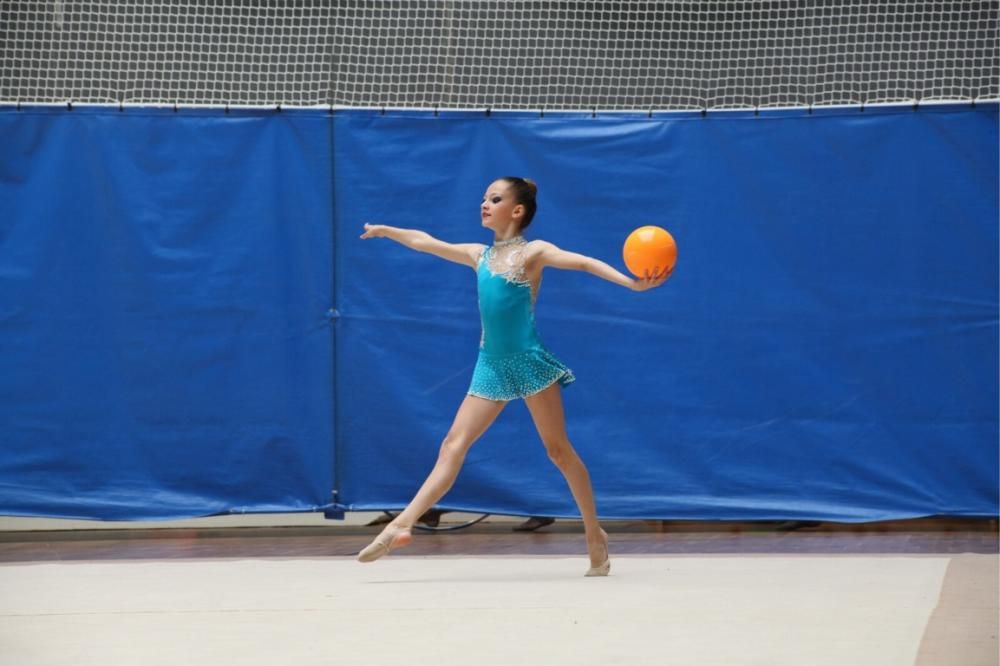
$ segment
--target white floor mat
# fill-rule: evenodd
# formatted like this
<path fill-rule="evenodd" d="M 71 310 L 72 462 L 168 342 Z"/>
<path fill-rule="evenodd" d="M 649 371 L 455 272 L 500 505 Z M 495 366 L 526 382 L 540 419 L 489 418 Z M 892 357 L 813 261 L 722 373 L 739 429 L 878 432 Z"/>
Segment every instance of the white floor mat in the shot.
<path fill-rule="evenodd" d="M 585 557 L 389 557 L 366 566 L 347 559 L 159 560 L 14 564 L 0 565 L 0 664 L 27 666 L 151 666 L 168 665 L 309 666 L 315 664 L 432 664 L 439 666 L 619 665 L 912 666 L 928 618 L 936 603 L 949 558 L 888 556 L 618 556 L 608 579 L 584 578 Z"/>

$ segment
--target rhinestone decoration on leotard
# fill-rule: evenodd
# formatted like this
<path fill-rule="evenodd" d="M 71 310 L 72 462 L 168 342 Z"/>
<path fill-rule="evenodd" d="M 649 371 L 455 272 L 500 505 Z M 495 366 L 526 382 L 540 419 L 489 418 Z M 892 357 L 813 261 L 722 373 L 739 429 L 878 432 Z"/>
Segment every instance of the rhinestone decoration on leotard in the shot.
<path fill-rule="evenodd" d="M 503 277 L 510 282 L 520 285 L 527 285 L 531 284 L 524 278 L 524 251 L 527 243 L 523 236 L 517 236 L 511 239 L 496 242 L 492 247 L 486 248 L 483 254 L 488 268 L 493 275 Z"/>

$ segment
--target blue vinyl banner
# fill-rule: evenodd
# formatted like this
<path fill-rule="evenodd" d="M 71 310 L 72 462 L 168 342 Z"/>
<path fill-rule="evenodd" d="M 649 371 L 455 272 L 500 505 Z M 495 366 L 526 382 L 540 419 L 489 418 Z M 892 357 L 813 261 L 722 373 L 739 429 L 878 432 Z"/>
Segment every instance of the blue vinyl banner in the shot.
<path fill-rule="evenodd" d="M 331 264 L 329 121 L 320 114 L 254 116 L 217 113 L 61 109 L 0 112 L 0 514 L 105 519 L 164 519 L 233 512 L 310 510 L 329 503 L 332 484 L 332 352 L 330 322 Z"/>
<path fill-rule="evenodd" d="M 621 518 L 874 520 L 927 515 L 996 515 L 998 482 L 997 113 L 995 108 L 956 108 L 689 115 L 659 118 L 576 115 L 344 113 L 337 117 L 335 137 L 338 298 L 341 314 L 338 335 L 340 497 L 353 508 L 404 507 L 430 469 L 471 378 L 480 332 L 473 271 L 383 240 L 357 240 L 363 221 L 420 228 L 448 242 L 492 242 L 479 220 L 479 202 L 494 177 L 526 175 L 539 183 L 539 211 L 527 234 L 622 267 L 622 244 L 631 229 L 653 223 L 671 231 L 680 249 L 674 276 L 661 289 L 638 294 L 584 273 L 546 269 L 535 312 L 542 339 L 578 379 L 563 392 L 569 437 L 590 470 L 600 516 Z M 552 516 L 578 515 L 567 486 L 546 456 L 523 403 L 511 403 L 471 451 L 453 489 L 440 504 L 445 508 Z"/>
<path fill-rule="evenodd" d="M 582 272 L 546 269 L 535 312 L 541 338 L 578 379 L 563 392 L 569 437 L 590 471 L 602 518 L 877 520 L 931 515 L 996 516 L 998 509 L 998 218 L 997 106 L 645 115 L 324 111 L 0 110 L 0 514 L 111 519 L 159 519 L 236 512 L 390 509 L 404 507 L 429 472 L 471 378 L 481 332 L 473 271 L 383 239 L 359 240 L 364 221 L 425 230 L 444 241 L 490 243 L 477 211 L 486 186 L 499 175 L 526 175 L 539 183 L 539 211 L 527 234 L 623 268 L 621 244 L 633 228 L 652 223 L 670 230 L 680 247 L 676 272 L 663 288 L 639 294 Z M 578 516 L 566 483 L 547 457 L 523 403 L 511 403 L 474 447 L 443 508 L 506 514 Z"/>

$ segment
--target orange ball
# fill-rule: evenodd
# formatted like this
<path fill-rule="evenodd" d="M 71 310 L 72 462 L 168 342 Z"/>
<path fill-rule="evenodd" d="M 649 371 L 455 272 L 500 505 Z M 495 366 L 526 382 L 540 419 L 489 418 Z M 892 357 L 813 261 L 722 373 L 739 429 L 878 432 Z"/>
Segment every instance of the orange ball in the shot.
<path fill-rule="evenodd" d="M 623 253 L 624 261 L 629 271 L 639 278 L 644 278 L 647 270 L 651 276 L 660 274 L 666 269 L 671 268 L 675 265 L 677 257 L 677 247 L 674 239 L 669 232 L 658 226 L 649 225 L 637 228 L 628 236 L 624 244 Z"/>

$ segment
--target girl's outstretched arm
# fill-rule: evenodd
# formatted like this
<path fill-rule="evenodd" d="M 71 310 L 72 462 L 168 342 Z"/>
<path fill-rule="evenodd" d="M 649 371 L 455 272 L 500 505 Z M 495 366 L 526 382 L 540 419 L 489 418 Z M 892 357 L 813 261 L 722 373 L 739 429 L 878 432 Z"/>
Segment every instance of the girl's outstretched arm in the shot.
<path fill-rule="evenodd" d="M 453 244 L 442 241 L 421 230 L 398 228 L 386 225 L 376 225 L 364 223 L 365 232 L 359 237 L 363 239 L 382 237 L 389 238 L 414 250 L 431 254 L 453 262 L 476 268 L 479 256 L 484 246 L 476 243 Z"/>
<path fill-rule="evenodd" d="M 671 275 L 673 268 L 665 269 L 661 272 L 657 266 L 654 273 L 642 279 L 634 279 L 623 274 L 608 264 L 595 258 L 580 254 L 562 250 L 553 244 L 545 241 L 532 241 L 540 247 L 538 257 L 543 267 L 548 266 L 555 268 L 584 271 L 624 287 L 637 291 L 642 291 L 661 286 Z"/>

